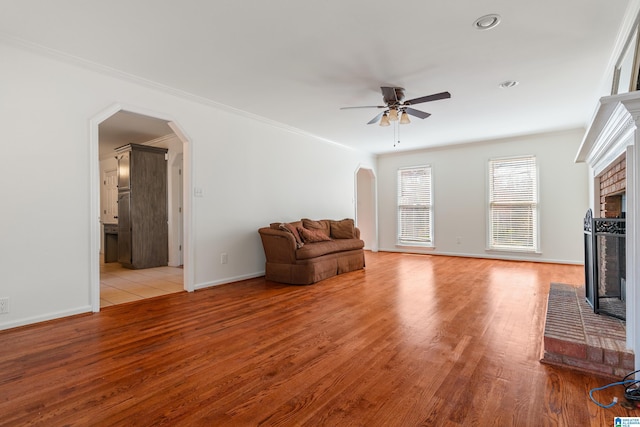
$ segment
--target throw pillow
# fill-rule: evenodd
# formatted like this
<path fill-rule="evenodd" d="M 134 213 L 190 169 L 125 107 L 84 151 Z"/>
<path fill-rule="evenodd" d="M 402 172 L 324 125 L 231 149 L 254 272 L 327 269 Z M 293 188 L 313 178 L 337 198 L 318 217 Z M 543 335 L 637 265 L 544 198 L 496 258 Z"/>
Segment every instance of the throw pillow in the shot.
<path fill-rule="evenodd" d="M 313 230 L 321 230 L 325 235 L 330 236 L 330 222 L 327 220 L 322 220 L 316 221 L 305 218 L 301 219 L 302 227 L 306 229 Z"/>
<path fill-rule="evenodd" d="M 279 228 L 283 230 L 292 233 L 296 241 L 296 246 L 297 248 L 301 248 L 304 244 L 302 239 L 296 227 L 291 224 L 287 223 L 280 223 Z"/>
<path fill-rule="evenodd" d="M 337 239 L 350 239 L 355 238 L 355 227 L 353 219 L 345 219 L 338 221 L 331 221 L 331 232 L 330 234 L 332 238 Z"/>
<path fill-rule="evenodd" d="M 321 230 L 317 229 L 307 229 L 302 227 L 298 227 L 297 229 L 302 238 L 305 243 L 309 243 L 326 241 L 330 241 L 332 239 Z"/>

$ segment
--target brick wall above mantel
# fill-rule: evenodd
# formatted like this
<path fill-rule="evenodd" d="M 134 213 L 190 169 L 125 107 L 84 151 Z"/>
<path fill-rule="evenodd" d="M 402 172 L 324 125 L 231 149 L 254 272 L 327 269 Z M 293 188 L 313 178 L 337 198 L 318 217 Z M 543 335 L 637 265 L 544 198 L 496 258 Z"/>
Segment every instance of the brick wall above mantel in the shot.
<path fill-rule="evenodd" d="M 626 191 L 626 154 L 623 157 L 616 161 L 599 176 L 600 186 L 600 216 L 604 218 L 620 218 L 622 210 L 622 198 L 613 196 L 620 196 Z"/>

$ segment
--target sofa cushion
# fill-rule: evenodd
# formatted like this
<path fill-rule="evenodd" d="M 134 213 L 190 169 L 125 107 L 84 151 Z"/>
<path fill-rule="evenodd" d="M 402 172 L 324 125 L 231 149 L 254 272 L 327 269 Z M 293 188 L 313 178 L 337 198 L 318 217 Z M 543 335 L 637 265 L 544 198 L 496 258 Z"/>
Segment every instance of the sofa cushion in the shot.
<path fill-rule="evenodd" d="M 296 247 L 298 248 L 303 247 L 304 243 L 298 231 L 296 226 L 290 223 L 281 223 L 278 228 L 293 234 L 294 237 L 296 241 Z"/>
<path fill-rule="evenodd" d="M 330 220 L 330 236 L 334 239 L 350 239 L 355 238 L 355 227 L 353 219 L 345 219 L 338 221 Z"/>
<path fill-rule="evenodd" d="M 364 246 L 364 242 L 359 239 L 338 239 L 334 240 L 310 243 L 305 244 L 302 248 L 296 250 L 296 260 L 304 260 L 314 258 L 333 253 L 353 250 L 362 249 Z"/>
<path fill-rule="evenodd" d="M 298 227 L 297 230 L 300 235 L 305 243 L 309 243 L 327 241 L 332 240 L 329 236 L 320 229 L 307 229 L 302 227 Z"/>
<path fill-rule="evenodd" d="M 301 220 L 303 228 L 310 229 L 318 229 L 322 230 L 325 235 L 330 236 L 330 220 L 312 220 L 305 218 Z"/>
<path fill-rule="evenodd" d="M 270 223 L 270 224 L 269 228 L 274 229 L 280 229 L 280 225 L 284 223 L 280 222 L 276 222 L 274 223 Z M 300 221 L 295 221 L 287 223 L 290 224 L 294 227 L 302 226 L 302 222 Z"/>

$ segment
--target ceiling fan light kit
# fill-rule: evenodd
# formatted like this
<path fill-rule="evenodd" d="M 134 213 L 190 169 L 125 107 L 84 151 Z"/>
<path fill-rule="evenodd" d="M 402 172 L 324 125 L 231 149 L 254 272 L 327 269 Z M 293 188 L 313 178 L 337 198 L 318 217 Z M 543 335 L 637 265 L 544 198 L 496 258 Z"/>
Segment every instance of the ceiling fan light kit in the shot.
<path fill-rule="evenodd" d="M 379 125 L 383 127 L 390 126 L 390 120 L 387 113 L 385 112 L 380 120 L 380 121 Z"/>
<path fill-rule="evenodd" d="M 411 123 L 408 116 L 409 115 L 423 119 L 428 117 L 432 114 L 409 107 L 416 104 L 451 98 L 450 92 L 443 92 L 404 101 L 404 88 L 396 87 L 381 87 L 384 105 L 370 106 L 344 107 L 340 109 L 350 109 L 371 108 L 384 109 L 385 111 L 379 114 L 366 124 L 372 124 L 379 121 L 379 126 L 389 126 L 391 121 L 397 121 L 400 119 L 400 124 L 407 124 Z M 401 117 L 397 114 L 401 112 Z"/>
<path fill-rule="evenodd" d="M 443 92 L 404 101 L 404 89 L 399 87 L 381 87 L 384 105 L 370 106 L 344 107 L 340 109 L 349 109 L 370 108 L 383 109 L 385 110 L 377 115 L 366 124 L 378 123 L 382 127 L 389 127 L 393 121 L 394 123 L 393 129 L 394 133 L 394 147 L 400 143 L 400 135 L 399 124 L 405 125 L 411 123 L 409 115 L 423 119 L 428 117 L 432 114 L 409 107 L 415 104 L 451 98 L 450 92 Z"/>

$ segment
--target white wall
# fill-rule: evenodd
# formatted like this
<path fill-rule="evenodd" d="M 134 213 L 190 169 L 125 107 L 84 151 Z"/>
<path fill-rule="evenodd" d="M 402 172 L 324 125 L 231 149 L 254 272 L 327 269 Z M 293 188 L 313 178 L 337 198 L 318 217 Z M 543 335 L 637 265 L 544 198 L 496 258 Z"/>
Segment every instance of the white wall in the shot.
<path fill-rule="evenodd" d="M 0 171 L 4 204 L 0 221 L 0 297 L 9 297 L 10 313 L 0 315 L 0 329 L 72 314 L 90 311 L 90 235 L 99 218 L 90 218 L 90 164 L 89 139 L 91 118 L 115 104 L 129 105 L 170 118 L 185 132 L 191 143 L 193 186 L 203 188 L 204 197 L 193 199 L 193 265 L 196 288 L 261 274 L 264 270 L 264 257 L 257 229 L 273 221 L 286 221 L 302 218 L 341 218 L 354 216 L 354 174 L 359 164 L 374 164 L 376 160 L 367 154 L 350 150 L 209 104 L 156 87 L 110 75 L 1 41 L 0 46 L 0 113 L 2 117 L 5 161 Z M 220 265 L 221 252 L 228 252 L 228 264 Z"/>
<path fill-rule="evenodd" d="M 574 164 L 574 158 L 584 132 L 581 128 L 573 131 L 536 135 L 444 148 L 380 156 L 377 162 L 380 250 L 389 251 L 406 250 L 396 247 L 396 174 L 398 168 L 403 167 L 429 164 L 433 167 L 434 203 L 434 228 L 435 250 L 414 250 L 419 252 L 493 258 L 522 259 L 568 263 L 582 263 L 583 258 L 582 237 L 582 219 L 589 205 L 587 171 L 585 164 Z M 487 163 L 490 158 L 535 154 L 539 171 L 541 254 L 528 255 L 486 251 L 487 209 Z M 456 243 L 459 236 L 461 243 Z"/>

